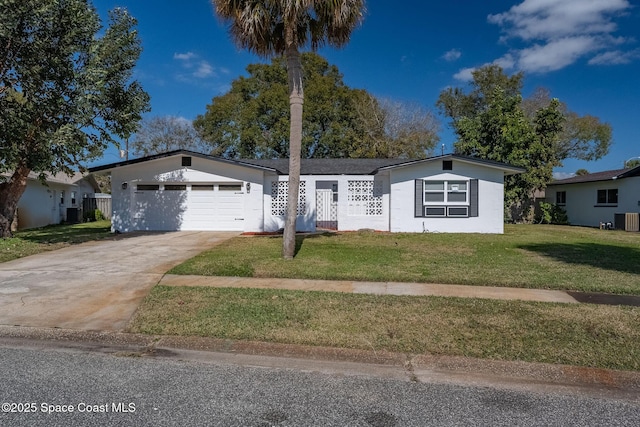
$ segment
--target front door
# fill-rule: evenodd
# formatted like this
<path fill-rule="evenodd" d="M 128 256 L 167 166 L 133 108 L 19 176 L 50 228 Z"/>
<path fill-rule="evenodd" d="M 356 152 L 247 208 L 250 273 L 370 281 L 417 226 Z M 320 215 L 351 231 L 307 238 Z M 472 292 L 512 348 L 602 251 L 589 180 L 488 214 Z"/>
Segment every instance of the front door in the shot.
<path fill-rule="evenodd" d="M 332 230 L 338 230 L 337 213 L 337 203 L 334 197 L 334 191 L 331 189 L 316 189 L 316 228 Z"/>
<path fill-rule="evenodd" d="M 57 191 L 51 188 L 50 193 L 52 198 L 51 209 L 51 224 L 57 224 L 60 222 L 59 213 L 59 203 Z"/>

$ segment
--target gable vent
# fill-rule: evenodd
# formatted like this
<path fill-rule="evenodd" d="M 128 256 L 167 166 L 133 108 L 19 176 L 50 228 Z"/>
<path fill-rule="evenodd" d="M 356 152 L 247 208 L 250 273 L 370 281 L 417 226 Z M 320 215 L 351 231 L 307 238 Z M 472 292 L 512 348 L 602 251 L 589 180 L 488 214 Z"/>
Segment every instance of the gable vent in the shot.
<path fill-rule="evenodd" d="M 182 159 L 182 166 L 191 166 L 192 164 L 192 157 L 188 156 L 183 156 Z"/>

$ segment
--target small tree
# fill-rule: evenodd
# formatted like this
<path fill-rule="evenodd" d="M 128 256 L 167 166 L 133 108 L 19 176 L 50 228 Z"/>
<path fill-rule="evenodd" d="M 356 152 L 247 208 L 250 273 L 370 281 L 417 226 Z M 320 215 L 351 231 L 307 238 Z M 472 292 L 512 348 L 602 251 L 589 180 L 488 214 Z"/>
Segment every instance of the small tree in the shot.
<path fill-rule="evenodd" d="M 141 52 L 140 40 L 135 29 L 136 21 L 123 9 L 116 9 L 109 13 L 109 25 L 103 32 L 97 11 L 85 0 L 2 0 L 0 6 L 0 171 L 10 174 L 9 179 L 0 184 L 0 237 L 11 237 L 10 227 L 18 202 L 26 187 L 28 174 L 35 172 L 43 179 L 45 173 L 70 172 L 85 161 L 99 157 L 110 143 L 116 143 L 117 137 L 127 138 L 134 130 L 142 112 L 148 110 L 149 98 L 137 81 L 130 82 L 133 68 Z"/>
<path fill-rule="evenodd" d="M 397 101 L 387 98 L 379 99 L 365 93 L 355 107 L 357 115 L 366 133 L 366 138 L 360 141 L 359 145 L 355 147 L 352 153 L 352 157 L 373 158 L 424 158 L 432 154 L 435 146 L 438 141 L 439 122 L 432 112 L 416 104 Z"/>
<path fill-rule="evenodd" d="M 199 152 L 205 150 L 205 145 L 194 128 L 191 121 L 181 117 L 169 116 L 157 116 L 148 118 L 142 120 L 129 147 L 134 156 L 140 157 L 181 149 L 185 149 Z"/>

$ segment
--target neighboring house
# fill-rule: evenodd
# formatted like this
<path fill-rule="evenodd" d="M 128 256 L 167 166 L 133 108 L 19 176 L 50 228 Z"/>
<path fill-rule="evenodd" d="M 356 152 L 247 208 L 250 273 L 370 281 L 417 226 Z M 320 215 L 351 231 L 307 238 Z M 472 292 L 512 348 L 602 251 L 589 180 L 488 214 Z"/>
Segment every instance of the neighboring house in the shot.
<path fill-rule="evenodd" d="M 636 213 L 640 212 L 640 166 L 635 168 L 606 171 L 577 176 L 566 179 L 554 181 L 547 186 L 546 195 L 547 201 L 558 205 L 566 210 L 568 218 L 570 224 L 586 226 L 599 227 L 601 223 L 615 223 L 615 214 Z"/>
<path fill-rule="evenodd" d="M 299 203 L 296 227 L 298 231 L 313 231 L 317 229 L 351 230 L 368 229 L 397 232 L 462 232 L 503 233 L 503 196 L 504 176 L 523 172 L 523 169 L 499 163 L 454 155 L 446 155 L 423 160 L 375 159 L 302 159 Z M 288 160 L 229 160 L 182 150 L 91 168 L 92 173 L 111 174 L 113 211 L 112 224 L 113 231 L 128 232 L 138 230 L 232 230 L 248 232 L 274 232 L 284 227 L 288 181 Z"/>
<path fill-rule="evenodd" d="M 54 175 L 46 174 L 45 184 L 40 181 L 37 174 L 30 173 L 25 190 L 18 203 L 17 224 L 14 219 L 14 227 L 20 230 L 40 227 L 52 224 L 58 224 L 68 220 L 67 214 L 78 215 L 82 206 L 82 199 L 91 196 L 100 191 L 97 183 L 92 176 L 86 176 L 79 173 L 69 176 L 63 173 L 59 173 Z"/>

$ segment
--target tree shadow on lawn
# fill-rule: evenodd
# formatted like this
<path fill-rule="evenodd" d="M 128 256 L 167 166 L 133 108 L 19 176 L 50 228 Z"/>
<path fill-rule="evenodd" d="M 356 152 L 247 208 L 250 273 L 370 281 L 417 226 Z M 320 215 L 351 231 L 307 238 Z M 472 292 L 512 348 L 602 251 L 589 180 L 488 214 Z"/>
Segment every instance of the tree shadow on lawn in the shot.
<path fill-rule="evenodd" d="M 148 235 L 159 235 L 169 233 L 168 231 L 138 231 L 123 233 L 112 233 L 110 225 L 103 225 L 92 223 L 83 223 L 85 224 L 65 225 L 52 225 L 35 229 L 25 230 L 14 233 L 14 237 L 35 243 L 48 244 L 64 243 L 73 244 L 84 243 L 88 241 L 101 240 L 119 240 Z"/>
<path fill-rule="evenodd" d="M 304 240 L 308 239 L 312 239 L 322 237 L 333 237 L 338 235 L 336 233 L 325 231 L 320 232 L 310 233 L 304 233 L 296 234 L 296 239 L 295 237 L 296 242 L 295 247 L 294 257 L 297 255 L 302 247 Z"/>
<path fill-rule="evenodd" d="M 535 252 L 568 264 L 577 264 L 586 265 L 609 270 L 634 274 L 640 274 L 640 249 L 630 247 L 626 247 L 593 243 L 576 243 L 572 244 L 556 243 L 550 243 L 546 244 L 532 244 L 519 246 L 520 249 Z"/>
<path fill-rule="evenodd" d="M 114 236 L 110 229 L 110 225 L 103 225 L 87 223 L 81 226 L 65 225 L 52 225 L 44 227 L 16 232 L 13 237 L 32 242 L 48 244 L 55 243 L 82 243 L 89 240 L 94 240 L 103 239 Z"/>

